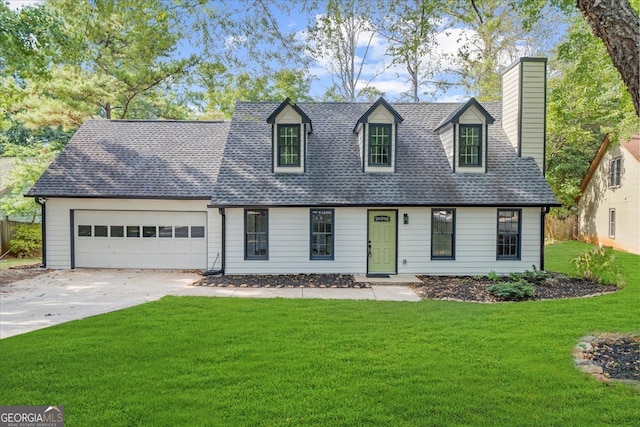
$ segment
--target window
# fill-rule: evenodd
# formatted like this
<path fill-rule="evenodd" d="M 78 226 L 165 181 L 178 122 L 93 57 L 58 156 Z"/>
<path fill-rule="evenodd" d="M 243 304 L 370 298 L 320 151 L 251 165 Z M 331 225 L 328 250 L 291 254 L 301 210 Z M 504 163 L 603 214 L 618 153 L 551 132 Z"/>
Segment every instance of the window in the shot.
<path fill-rule="evenodd" d="M 264 209 L 247 209 L 245 212 L 245 259 L 268 259 L 268 210 Z M 192 238 L 193 236 L 193 230 L 192 228 Z"/>
<path fill-rule="evenodd" d="M 459 166 L 481 166 L 482 129 L 481 125 L 460 125 L 459 148 Z"/>
<path fill-rule="evenodd" d="M 621 158 L 617 158 L 610 161 L 609 174 L 609 187 L 619 187 L 621 184 Z"/>
<path fill-rule="evenodd" d="M 615 238 L 615 229 L 616 217 L 616 213 L 615 209 L 610 209 L 609 212 L 609 237 L 613 239 Z"/>
<path fill-rule="evenodd" d="M 381 124 L 369 124 L 369 166 L 384 165 L 391 165 L 391 125 Z"/>
<path fill-rule="evenodd" d="M 92 235 L 92 229 L 91 225 L 79 225 L 78 228 L 78 236 L 81 237 L 91 237 Z"/>
<path fill-rule="evenodd" d="M 104 225 L 95 225 L 94 228 L 94 236 L 97 237 L 107 237 L 108 235 L 108 226 Z"/>
<path fill-rule="evenodd" d="M 158 233 L 160 238 L 172 238 L 173 236 L 173 227 L 171 226 L 159 226 L 159 233 Z"/>
<path fill-rule="evenodd" d="M 189 227 L 187 226 L 176 226 L 175 229 L 175 237 L 178 238 L 188 238 L 189 236 Z"/>
<path fill-rule="evenodd" d="M 334 251 L 333 247 L 334 239 L 334 209 L 321 209 L 323 210 L 312 209 L 310 212 L 310 227 L 311 231 L 310 242 L 310 260 L 333 260 L 334 256 Z"/>
<path fill-rule="evenodd" d="M 130 238 L 139 238 L 140 236 L 140 227 L 138 226 L 128 226 L 126 227 L 127 233 L 127 237 Z"/>
<path fill-rule="evenodd" d="M 124 237 L 124 226 L 111 226 L 110 229 L 110 237 Z"/>
<path fill-rule="evenodd" d="M 204 238 L 205 236 L 205 230 L 204 226 L 191 226 L 191 238 Z"/>
<path fill-rule="evenodd" d="M 520 259 L 520 224 L 521 210 L 515 209 L 509 210 L 498 210 L 498 222 L 497 227 L 498 231 L 497 236 L 497 259 Z"/>
<path fill-rule="evenodd" d="M 143 237 L 148 238 L 153 238 L 157 237 L 157 227 L 153 226 L 143 226 Z"/>
<path fill-rule="evenodd" d="M 283 125 L 278 125 L 278 166 L 300 166 L 300 125 L 297 124 L 293 125 L 285 124 Z"/>
<path fill-rule="evenodd" d="M 454 250 L 455 242 L 455 235 L 454 231 L 455 219 L 455 210 L 451 209 L 432 209 L 431 234 L 431 259 L 455 259 L 455 254 Z"/>

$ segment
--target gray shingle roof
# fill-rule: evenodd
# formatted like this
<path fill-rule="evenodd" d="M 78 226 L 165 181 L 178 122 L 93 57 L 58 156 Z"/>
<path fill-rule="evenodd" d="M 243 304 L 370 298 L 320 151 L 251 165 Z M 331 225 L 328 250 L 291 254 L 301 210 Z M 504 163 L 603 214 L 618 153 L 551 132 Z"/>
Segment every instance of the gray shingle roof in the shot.
<path fill-rule="evenodd" d="M 497 122 L 489 127 L 488 174 L 453 174 L 438 135 L 432 131 L 445 118 L 461 104 L 424 104 L 392 103 L 393 108 L 404 118 L 404 122 L 398 125 L 396 172 L 392 174 L 370 173 L 363 172 L 354 125 L 371 105 L 363 103 L 298 103 L 314 124 L 314 132 L 309 135 L 305 174 L 273 174 L 272 169 L 270 124 L 265 121 L 280 103 L 237 103 L 224 156 L 211 202 L 215 206 L 240 206 L 405 205 L 477 205 L 534 206 L 556 205 L 557 201 L 532 158 L 518 158 L 501 127 L 501 106 L 497 103 L 487 103 L 483 105 Z"/>
<path fill-rule="evenodd" d="M 230 124 L 222 122 L 148 121 L 90 120 L 83 124 L 56 160 L 31 189 L 27 194 L 33 196 L 135 198 L 210 198 L 216 179 Z"/>

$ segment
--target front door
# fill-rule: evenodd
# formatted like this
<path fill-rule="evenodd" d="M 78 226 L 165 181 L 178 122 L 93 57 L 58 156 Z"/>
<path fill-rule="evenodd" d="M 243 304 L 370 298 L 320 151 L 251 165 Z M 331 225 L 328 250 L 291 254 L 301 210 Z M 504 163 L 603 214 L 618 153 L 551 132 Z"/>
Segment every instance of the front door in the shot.
<path fill-rule="evenodd" d="M 368 273 L 373 274 L 396 274 L 396 235 L 397 211 L 391 210 L 370 210 L 368 213 Z"/>

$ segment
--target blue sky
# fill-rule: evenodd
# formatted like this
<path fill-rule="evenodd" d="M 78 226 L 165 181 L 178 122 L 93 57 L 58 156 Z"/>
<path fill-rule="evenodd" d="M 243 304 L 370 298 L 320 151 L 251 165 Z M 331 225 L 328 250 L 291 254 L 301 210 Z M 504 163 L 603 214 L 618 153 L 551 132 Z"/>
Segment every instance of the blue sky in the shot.
<path fill-rule="evenodd" d="M 368 82 L 374 87 L 385 93 L 385 97 L 390 100 L 399 100 L 402 93 L 408 91 L 410 87 L 404 65 L 390 65 L 390 56 L 386 55 L 387 43 L 385 39 L 378 34 L 374 33 L 363 70 L 361 87 Z M 458 27 L 442 31 L 437 37 L 437 50 L 432 57 L 427 57 L 424 61 L 432 61 L 437 60 L 444 61 L 444 66 L 448 65 L 447 60 L 443 60 L 444 54 L 454 54 L 461 44 L 467 43 L 474 37 L 474 31 Z M 295 32 L 298 39 L 303 41 L 306 37 L 305 28 L 313 16 L 300 15 L 299 8 L 294 6 L 294 10 L 288 16 L 278 11 L 274 11 L 274 16 L 283 30 Z M 320 59 L 312 65 L 310 71 L 313 78 L 311 89 L 311 95 L 318 100 L 331 85 L 331 75 L 327 66 L 326 60 Z M 539 33 L 548 40 L 534 40 L 520 46 L 516 51 L 516 56 L 528 56 L 537 54 L 537 50 L 543 44 L 549 44 L 555 42 L 563 30 L 556 28 L 550 28 Z M 421 95 L 422 101 L 454 102 L 463 100 L 468 97 L 461 87 L 452 87 L 445 91 L 438 92 L 435 96 Z M 12 0 L 8 2 L 13 9 L 26 5 L 32 5 L 41 2 L 37 0 Z M 357 54 L 363 55 L 369 35 L 365 33 L 360 39 Z M 200 52 L 198 46 L 191 46 L 185 43 L 186 49 L 181 49 L 180 55 Z M 501 59 L 502 65 L 506 67 L 516 57 L 506 57 Z M 451 77 L 449 74 L 440 77 Z"/>

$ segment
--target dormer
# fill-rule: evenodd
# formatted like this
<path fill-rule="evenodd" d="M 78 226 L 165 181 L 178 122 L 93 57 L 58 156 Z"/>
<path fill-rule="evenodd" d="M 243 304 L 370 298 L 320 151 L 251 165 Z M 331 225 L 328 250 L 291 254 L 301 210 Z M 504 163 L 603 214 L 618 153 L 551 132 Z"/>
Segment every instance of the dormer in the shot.
<path fill-rule="evenodd" d="M 488 125 L 493 124 L 495 120 L 475 98 L 471 98 L 464 104 L 455 109 L 446 117 L 440 123 L 434 131 L 439 135 L 452 170 L 456 173 L 485 173 L 487 169 Z"/>
<path fill-rule="evenodd" d="M 267 119 L 267 123 L 272 124 L 272 170 L 276 173 L 304 173 L 306 166 L 306 151 L 308 134 L 312 133 L 312 127 L 311 120 L 297 105 L 287 98 L 279 106 Z"/>
<path fill-rule="evenodd" d="M 360 118 L 357 122 L 354 131 L 358 136 L 358 141 L 359 145 L 363 171 L 368 172 L 378 172 L 387 173 L 395 171 L 396 161 L 396 151 L 397 125 L 404 120 L 381 96 Z"/>

